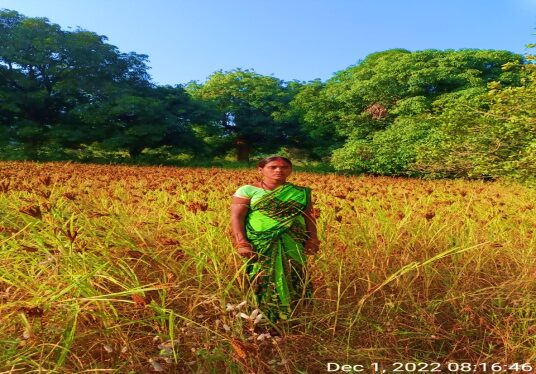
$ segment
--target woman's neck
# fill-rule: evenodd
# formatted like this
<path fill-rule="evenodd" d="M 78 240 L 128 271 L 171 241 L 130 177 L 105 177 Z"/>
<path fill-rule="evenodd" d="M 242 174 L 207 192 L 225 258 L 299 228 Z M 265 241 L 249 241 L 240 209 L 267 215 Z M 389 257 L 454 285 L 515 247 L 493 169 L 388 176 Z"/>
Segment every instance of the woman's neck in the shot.
<path fill-rule="evenodd" d="M 261 186 L 265 189 L 273 190 L 274 189 L 287 182 L 283 181 L 282 183 L 281 181 L 267 180 L 265 179 L 261 181 Z"/>

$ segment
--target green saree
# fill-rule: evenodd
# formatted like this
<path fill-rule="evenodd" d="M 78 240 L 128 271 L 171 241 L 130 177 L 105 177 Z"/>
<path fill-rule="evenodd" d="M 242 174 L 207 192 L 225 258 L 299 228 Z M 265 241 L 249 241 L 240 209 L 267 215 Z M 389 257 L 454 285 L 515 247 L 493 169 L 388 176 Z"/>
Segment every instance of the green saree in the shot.
<path fill-rule="evenodd" d="M 311 198 L 311 189 L 307 187 L 300 187 L 290 183 L 285 183 L 266 194 L 250 205 L 250 209 L 246 218 L 246 236 L 255 249 L 257 258 L 249 260 L 246 269 L 255 291 L 258 306 L 264 313 L 267 318 L 274 322 L 280 319 L 287 319 L 298 300 L 311 295 L 311 286 L 305 270 L 306 260 L 304 252 L 304 244 L 308 237 L 303 214 Z"/>

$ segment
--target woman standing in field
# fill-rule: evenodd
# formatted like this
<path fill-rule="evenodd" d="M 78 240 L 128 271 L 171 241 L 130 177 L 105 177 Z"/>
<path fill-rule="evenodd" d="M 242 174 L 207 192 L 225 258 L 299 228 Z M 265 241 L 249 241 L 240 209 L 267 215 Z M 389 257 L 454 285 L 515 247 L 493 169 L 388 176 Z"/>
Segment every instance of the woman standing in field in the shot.
<path fill-rule="evenodd" d="M 311 286 L 305 270 L 306 260 L 305 254 L 314 254 L 319 250 L 319 244 L 315 222 L 311 215 L 312 207 L 310 187 L 301 187 L 285 181 L 292 172 L 292 164 L 289 159 L 279 156 L 270 156 L 258 162 L 258 171 L 262 180 L 251 185 L 241 186 L 233 195 L 231 209 L 231 223 L 238 253 L 249 260 L 246 270 L 255 291 L 258 306 L 271 321 L 288 318 L 293 307 L 300 298 L 311 295 Z"/>

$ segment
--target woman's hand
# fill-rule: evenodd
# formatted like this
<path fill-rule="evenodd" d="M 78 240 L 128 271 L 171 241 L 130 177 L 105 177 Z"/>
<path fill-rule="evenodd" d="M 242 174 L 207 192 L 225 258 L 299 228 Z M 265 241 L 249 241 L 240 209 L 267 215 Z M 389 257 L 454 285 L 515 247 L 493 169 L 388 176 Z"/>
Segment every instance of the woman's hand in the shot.
<path fill-rule="evenodd" d="M 251 259 L 252 258 L 256 257 L 256 253 L 254 252 L 253 247 L 250 242 L 239 242 L 236 248 L 240 256 Z"/>
<path fill-rule="evenodd" d="M 306 254 L 310 255 L 311 254 L 315 254 L 319 251 L 319 247 L 320 243 L 318 239 L 319 238 L 311 238 L 307 240 L 304 246 L 304 250 Z"/>

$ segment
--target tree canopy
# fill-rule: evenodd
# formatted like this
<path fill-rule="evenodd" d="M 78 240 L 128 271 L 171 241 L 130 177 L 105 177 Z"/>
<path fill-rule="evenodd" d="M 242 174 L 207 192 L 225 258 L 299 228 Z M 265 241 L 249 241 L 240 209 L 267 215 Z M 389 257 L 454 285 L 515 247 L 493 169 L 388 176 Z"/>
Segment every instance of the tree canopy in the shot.
<path fill-rule="evenodd" d="M 116 153 L 138 161 L 149 153 L 165 159 L 213 159 L 233 156 L 240 161 L 275 152 L 292 154 L 306 161 L 324 161 L 340 171 L 392 175 L 484 178 L 508 177 L 524 180 L 534 178 L 536 161 L 535 124 L 535 73 L 532 55 L 524 57 L 508 51 L 471 49 L 410 51 L 403 49 L 394 49 L 371 54 L 354 65 L 337 72 L 327 81 L 291 82 L 241 69 L 214 72 L 205 82 L 192 82 L 187 85 L 160 86 L 153 83 L 149 74 L 148 56 L 133 52 L 125 53 L 107 42 L 107 37 L 82 29 L 67 31 L 45 18 L 29 18 L 10 10 L 0 10 L 0 159 L 90 159 L 96 154 L 111 158 Z"/>
<path fill-rule="evenodd" d="M 248 160 L 250 153 L 254 150 L 261 152 L 271 152 L 286 144 L 295 132 L 297 124 L 288 114 L 287 108 L 293 93 L 293 86 L 273 77 L 261 75 L 249 70 L 236 69 L 228 72 L 219 71 L 211 75 L 203 85 L 191 84 L 188 89 L 192 96 L 199 100 L 206 101 L 214 110 L 216 116 L 213 122 L 218 129 L 220 137 L 225 140 L 222 151 L 226 151 L 234 147 L 238 161 Z"/>

